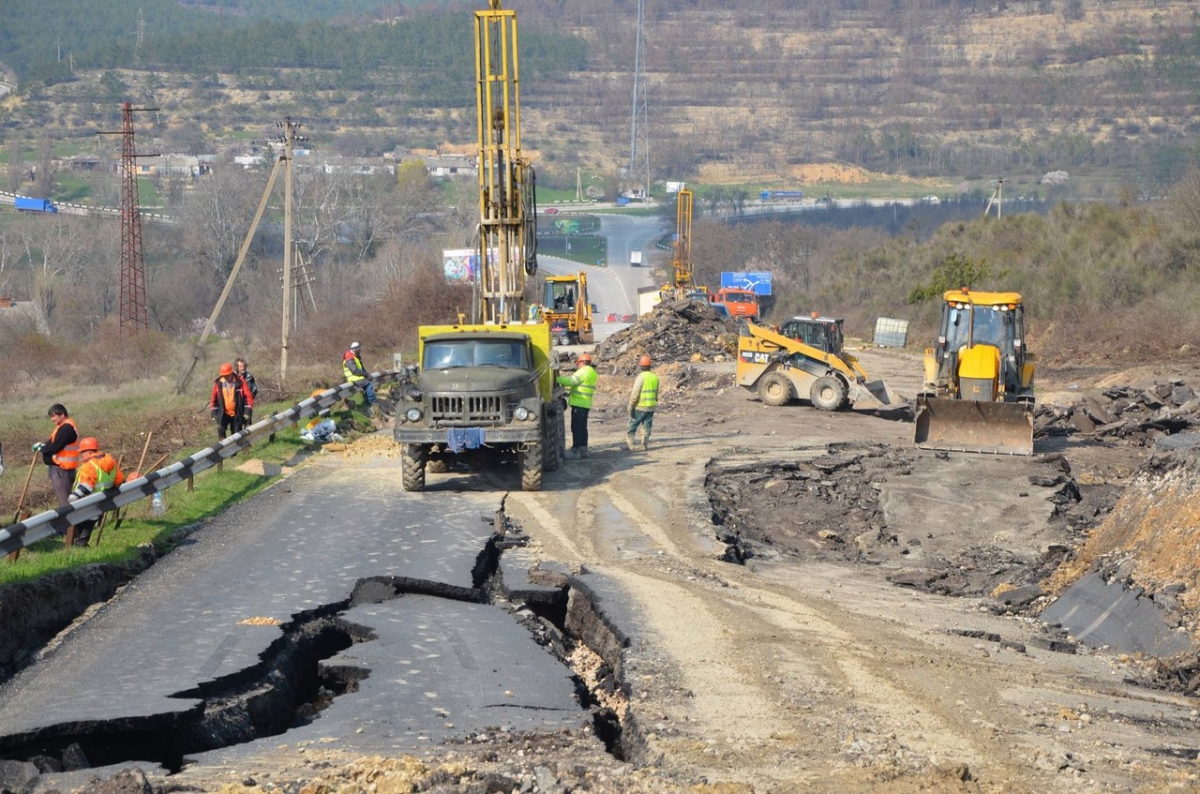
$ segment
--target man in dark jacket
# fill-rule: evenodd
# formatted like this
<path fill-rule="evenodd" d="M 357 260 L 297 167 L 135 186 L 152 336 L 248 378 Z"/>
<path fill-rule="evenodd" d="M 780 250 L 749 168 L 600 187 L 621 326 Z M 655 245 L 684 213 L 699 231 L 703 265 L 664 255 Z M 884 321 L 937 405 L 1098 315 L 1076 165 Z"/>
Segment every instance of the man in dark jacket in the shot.
<path fill-rule="evenodd" d="M 223 363 L 220 369 L 220 375 L 214 382 L 210 405 L 211 416 L 218 425 L 218 437 L 223 440 L 229 432 L 237 434 L 252 420 L 253 397 L 246 383 L 234 370 L 231 363 Z"/>
<path fill-rule="evenodd" d="M 54 404 L 49 409 L 47 414 L 55 426 L 47 441 L 35 443 L 32 449 L 42 455 L 43 462 L 48 466 L 49 478 L 60 507 L 67 506 L 72 485 L 79 462 L 78 433 L 74 420 L 70 418 L 67 409 L 61 404 Z"/>

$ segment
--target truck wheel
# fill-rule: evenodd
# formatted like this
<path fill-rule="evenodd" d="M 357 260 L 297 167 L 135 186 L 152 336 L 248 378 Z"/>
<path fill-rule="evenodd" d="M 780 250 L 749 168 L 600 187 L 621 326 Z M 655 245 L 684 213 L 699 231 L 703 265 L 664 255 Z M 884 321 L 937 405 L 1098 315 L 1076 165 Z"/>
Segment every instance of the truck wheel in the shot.
<path fill-rule="evenodd" d="M 428 473 L 446 473 L 449 469 L 448 463 L 443 460 L 430 460 L 426 463 L 425 470 Z"/>
<path fill-rule="evenodd" d="M 401 452 L 401 470 L 403 490 L 411 492 L 419 492 L 424 490 L 425 486 L 426 460 L 427 454 L 425 448 L 419 444 L 403 444 Z"/>
<path fill-rule="evenodd" d="M 543 473 L 543 450 L 541 444 L 531 443 L 523 450 L 518 453 L 521 473 L 521 485 L 523 491 L 540 491 L 542 487 Z"/>
<path fill-rule="evenodd" d="M 845 405 L 847 396 L 847 388 L 844 382 L 834 376 L 823 376 L 814 382 L 810 392 L 810 399 L 815 408 L 826 411 L 837 411 Z"/>
<path fill-rule="evenodd" d="M 562 416 L 559 412 L 551 410 L 547 416 L 547 425 L 543 434 L 546 441 L 543 445 L 545 455 L 543 465 L 544 471 L 557 471 L 565 460 L 565 436 L 563 426 Z"/>
<path fill-rule="evenodd" d="M 794 397 L 792 385 L 787 376 L 779 372 L 772 372 L 763 377 L 758 386 L 758 394 L 764 403 L 771 406 L 782 406 L 786 404 Z"/>

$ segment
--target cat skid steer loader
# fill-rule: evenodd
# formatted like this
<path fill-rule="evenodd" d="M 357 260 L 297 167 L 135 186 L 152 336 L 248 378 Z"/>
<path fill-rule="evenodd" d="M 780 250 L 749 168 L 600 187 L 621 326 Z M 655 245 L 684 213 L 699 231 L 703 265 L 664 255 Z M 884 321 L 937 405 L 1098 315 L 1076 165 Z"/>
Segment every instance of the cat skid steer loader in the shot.
<path fill-rule="evenodd" d="M 902 403 L 882 381 L 870 381 L 855 357 L 845 351 L 841 318 L 792 317 L 777 331 L 751 320 L 747 322 L 739 339 L 736 375 L 738 385 L 756 392 L 766 405 L 781 406 L 796 398 L 807 399 L 818 409 L 829 411 L 840 410 L 848 404 L 868 403 L 874 407 L 894 407 Z"/>
<path fill-rule="evenodd" d="M 921 448 L 1030 456 L 1033 452 L 1033 394 L 1034 356 L 1027 351 L 1024 329 L 1024 312 L 1021 295 L 1013 292 L 982 292 L 965 289 L 944 292 L 940 330 L 935 347 L 925 350 L 925 390 L 917 397 L 915 443 Z"/>

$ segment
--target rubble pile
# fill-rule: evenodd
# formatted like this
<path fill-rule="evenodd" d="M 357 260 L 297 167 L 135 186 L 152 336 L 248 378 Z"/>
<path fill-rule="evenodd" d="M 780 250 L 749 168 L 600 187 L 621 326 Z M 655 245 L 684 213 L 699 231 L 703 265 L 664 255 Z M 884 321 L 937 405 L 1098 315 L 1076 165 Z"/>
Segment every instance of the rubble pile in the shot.
<path fill-rule="evenodd" d="M 631 375 L 639 371 L 638 362 L 641 355 L 649 354 L 655 363 L 717 361 L 731 360 L 737 353 L 737 325 L 722 316 L 710 305 L 693 299 L 661 302 L 652 312 L 599 344 L 596 349 L 596 368 L 603 373 Z"/>
<path fill-rule="evenodd" d="M 1179 380 L 1157 383 L 1146 389 L 1130 386 L 1121 386 L 1104 389 L 1099 397 L 1085 397 L 1079 402 L 1069 406 L 1039 405 L 1035 413 L 1035 437 L 1071 435 L 1079 435 L 1145 446 L 1152 445 L 1156 440 L 1200 425 L 1200 400 L 1191 387 Z"/>

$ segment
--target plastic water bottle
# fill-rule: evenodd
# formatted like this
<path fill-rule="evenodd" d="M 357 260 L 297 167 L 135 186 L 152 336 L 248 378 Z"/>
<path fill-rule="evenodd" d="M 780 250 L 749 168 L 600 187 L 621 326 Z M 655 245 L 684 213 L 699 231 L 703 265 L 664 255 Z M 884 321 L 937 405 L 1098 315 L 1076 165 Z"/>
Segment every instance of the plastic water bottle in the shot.
<path fill-rule="evenodd" d="M 164 516 L 166 512 L 165 502 L 161 492 L 156 492 L 153 497 L 151 509 L 153 517 L 160 517 Z"/>

